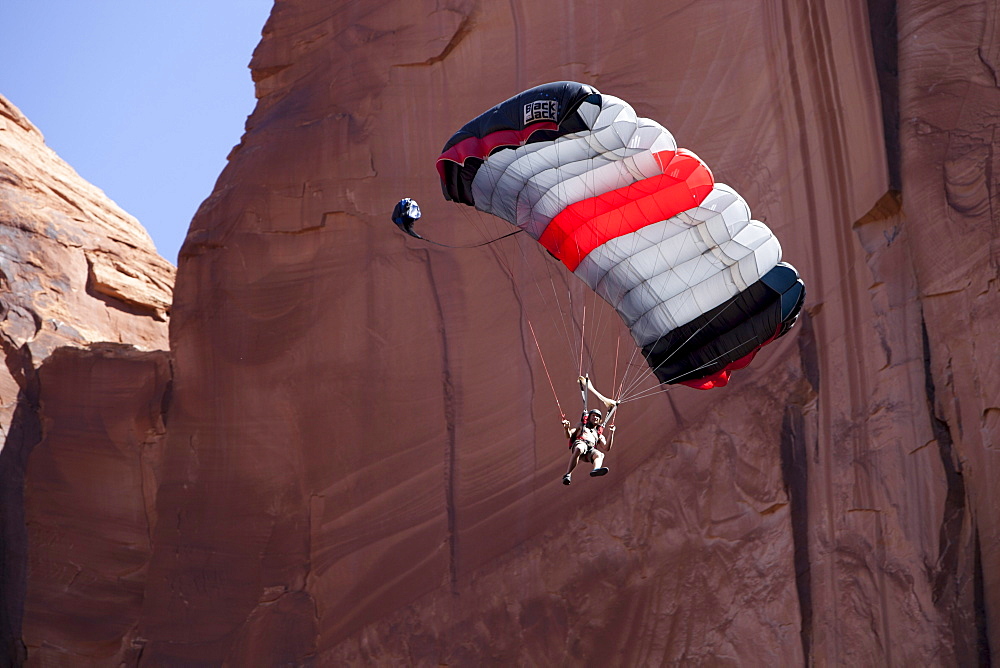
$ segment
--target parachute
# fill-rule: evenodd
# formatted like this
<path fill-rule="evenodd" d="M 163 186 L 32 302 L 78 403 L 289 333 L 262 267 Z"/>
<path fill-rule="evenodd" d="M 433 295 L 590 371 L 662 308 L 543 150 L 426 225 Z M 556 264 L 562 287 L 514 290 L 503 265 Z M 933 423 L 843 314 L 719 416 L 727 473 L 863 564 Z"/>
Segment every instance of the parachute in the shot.
<path fill-rule="evenodd" d="M 392 216 L 393 222 L 405 233 L 418 239 L 424 239 L 414 229 L 415 222 L 421 217 L 421 212 L 418 203 L 414 200 L 410 198 L 404 198 L 395 206 Z"/>
<path fill-rule="evenodd" d="M 436 164 L 445 198 L 497 216 L 527 233 L 618 311 L 659 382 L 707 389 L 727 385 L 732 371 L 746 367 L 762 346 L 785 334 L 794 323 L 804 302 L 804 285 L 794 267 L 781 261 L 781 245 L 764 223 L 752 219 L 749 206 L 735 190 L 714 180 L 711 170 L 695 153 L 678 147 L 673 135 L 655 121 L 640 117 L 628 103 L 583 83 L 555 82 L 523 91 L 473 119 L 447 141 Z M 412 222 L 402 217 L 397 224 L 412 234 Z"/>

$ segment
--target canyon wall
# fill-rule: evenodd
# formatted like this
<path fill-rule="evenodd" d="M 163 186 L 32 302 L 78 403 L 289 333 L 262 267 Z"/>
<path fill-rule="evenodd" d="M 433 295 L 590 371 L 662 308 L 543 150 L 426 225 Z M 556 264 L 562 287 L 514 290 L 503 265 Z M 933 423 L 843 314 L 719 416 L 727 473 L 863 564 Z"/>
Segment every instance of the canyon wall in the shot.
<path fill-rule="evenodd" d="M 848 664 L 965 663 L 987 654 L 998 603 L 996 532 L 990 488 L 996 428 L 996 227 L 990 220 L 992 137 L 994 10 L 985 2 L 945 10 L 938 3 L 635 3 L 621 7 L 575 3 L 323 3 L 278 1 L 251 64 L 259 101 L 242 142 L 194 221 L 182 253 L 171 329 L 175 391 L 158 503 L 177 520 L 157 525 L 141 632 L 156 661 L 240 660 L 264 654 L 288 662 L 614 662 L 628 665 L 687 661 Z M 589 343 L 584 366 L 607 387 L 621 334 L 613 318 L 521 238 L 471 250 L 450 250 L 403 237 L 386 219 L 399 196 L 417 197 L 424 208 L 421 232 L 443 244 L 470 245 L 503 231 L 482 217 L 440 200 L 433 163 L 444 140 L 467 119 L 525 87 L 560 79 L 582 80 L 633 102 L 639 114 L 659 120 L 746 198 L 781 239 L 786 258 L 801 269 L 809 291 L 803 322 L 722 392 L 676 390 L 624 405 L 609 478 L 559 485 L 566 456 L 548 376 L 567 411 L 576 410 L 575 364 L 562 328 L 580 327 L 584 304 L 606 333 Z M 573 307 L 554 317 L 548 290 L 571 295 Z"/>
<path fill-rule="evenodd" d="M 147 507 L 156 495 L 149 463 L 143 480 L 139 461 L 124 453 L 126 448 L 149 449 L 162 434 L 163 403 L 146 395 L 162 396 L 169 386 L 168 324 L 175 268 L 158 254 L 143 226 L 47 148 L 41 132 L 9 101 L 0 95 L 0 343 L 4 364 L 0 369 L 0 542 L 3 546 L 0 561 L 0 636 L 5 663 L 19 663 L 27 653 L 40 663 L 51 655 L 112 657 L 116 650 L 89 651 L 115 641 L 116 633 L 135 624 L 144 580 L 133 573 L 149 555 Z M 122 596 L 133 599 L 133 609 L 114 610 Z M 110 627 L 101 605 L 121 622 Z M 130 528 L 123 532 L 119 522 L 127 518 Z M 129 469 L 137 474 L 133 479 L 121 474 Z M 83 640 L 81 647 L 65 639 Z"/>
<path fill-rule="evenodd" d="M 92 424 L 73 417 L 93 412 L 42 384 L 23 424 L 37 445 L 27 467 L 28 515 L 45 550 L 28 577 L 23 627 L 29 662 L 69 656 L 150 665 L 528 664 L 967 665 L 989 660 L 1000 645 L 1000 532 L 991 480 L 998 474 L 998 230 L 994 219 L 998 17 L 992 3 L 882 2 L 637 3 L 337 2 L 278 0 L 250 64 L 259 102 L 213 191 L 193 220 L 180 259 L 170 314 L 170 362 L 145 351 L 95 347 L 110 376 L 95 374 L 77 351 L 53 355 L 50 377 L 95 389 L 95 405 L 122 405 L 87 457 L 74 446 Z M 387 219 L 403 195 L 421 201 L 421 233 L 444 244 L 471 245 L 502 234 L 502 225 L 440 198 L 434 161 L 443 143 L 466 120 L 526 87 L 562 79 L 584 81 L 632 103 L 705 160 L 774 231 L 807 284 L 806 309 L 792 333 L 767 348 L 726 388 L 705 392 L 680 387 L 622 404 L 607 477 L 559 484 L 567 456 L 559 414 L 578 410 L 576 337 L 586 322 L 584 365 L 602 390 L 632 372 L 627 334 L 613 313 L 520 235 L 485 247 L 452 250 L 403 236 Z M 54 484 L 51 471 L 101 461 L 102 480 L 120 480 L 122 499 L 112 507 L 89 508 L 90 488 Z M 99 540 L 84 543 L 78 576 L 62 547 L 87 521 L 100 518 Z M 96 623 L 72 597 L 95 589 L 114 611 Z M 50 501 L 64 492 L 81 514 L 65 517 Z"/>

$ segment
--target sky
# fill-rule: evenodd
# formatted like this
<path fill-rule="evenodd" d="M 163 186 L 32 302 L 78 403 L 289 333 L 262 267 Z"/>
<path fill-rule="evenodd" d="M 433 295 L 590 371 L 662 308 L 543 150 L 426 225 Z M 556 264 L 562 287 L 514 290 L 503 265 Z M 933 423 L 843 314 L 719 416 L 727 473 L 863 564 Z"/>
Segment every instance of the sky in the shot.
<path fill-rule="evenodd" d="M 232 147 L 238 144 L 247 118 L 255 106 L 254 89 L 248 66 L 273 0 L 0 0 L 0 92 L 40 129 L 48 145 L 76 171 L 140 221 L 152 237 L 159 253 L 174 265 L 191 219 L 200 204 L 210 194 Z"/>

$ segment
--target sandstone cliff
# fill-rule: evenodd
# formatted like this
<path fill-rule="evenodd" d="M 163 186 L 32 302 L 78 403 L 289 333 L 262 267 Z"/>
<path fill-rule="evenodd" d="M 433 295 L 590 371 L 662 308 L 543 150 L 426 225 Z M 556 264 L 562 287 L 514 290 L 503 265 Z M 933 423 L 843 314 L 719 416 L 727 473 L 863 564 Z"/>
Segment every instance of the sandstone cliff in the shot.
<path fill-rule="evenodd" d="M 96 649 L 86 632 L 61 636 L 59 649 L 30 643 L 40 662 L 66 654 L 154 665 L 524 664 L 971 665 L 1000 648 L 1000 528 L 992 482 L 998 472 L 998 230 L 993 220 L 998 10 L 990 3 L 891 2 L 709 3 L 364 3 L 279 0 L 251 63 L 259 101 L 240 146 L 195 218 L 182 252 L 169 325 L 173 372 L 165 441 L 128 440 L 107 468 L 157 483 L 153 511 L 147 487 L 124 501 L 116 523 L 129 549 L 120 562 L 91 549 L 101 577 L 133 563 L 133 579 L 103 593 L 126 609 L 99 629 L 107 641 Z M 477 220 L 440 201 L 433 163 L 444 139 L 474 114 L 528 86 L 559 79 L 582 80 L 635 103 L 640 114 L 659 120 L 741 193 L 775 232 L 808 285 L 807 312 L 796 328 L 722 391 L 675 390 L 624 406 L 609 477 L 560 486 L 566 453 L 551 392 L 531 331 L 536 330 L 564 408 L 575 406 L 576 361 L 560 353 L 567 340 L 531 278 L 547 274 L 546 258 L 514 239 L 512 245 L 453 252 L 401 236 L 386 217 L 401 195 L 420 198 L 426 235 L 452 244 L 480 240 Z M 587 352 L 596 378 L 611 378 L 618 333 L 612 316 L 596 305 L 589 319 L 610 324 Z M 158 383 L 141 384 L 127 412 L 136 432 L 157 434 Z M 40 475 L 69 454 L 57 432 L 29 470 Z M 28 605 L 24 627 L 40 640 L 55 621 Z M 120 388 L 139 364 L 159 379 L 163 366 L 141 357 L 121 361 Z M 552 285 L 585 302 L 581 287 L 557 274 Z M 61 356 L 53 370 L 73 379 L 79 359 Z M 88 621 L 82 609 L 67 604 L 63 627 Z M 151 536 L 142 542 L 143 508 Z M 59 594 L 43 587 L 47 607 Z"/>
<path fill-rule="evenodd" d="M 93 638 L 108 638 L 107 617 L 95 614 L 95 602 L 128 588 L 135 596 L 134 569 L 149 557 L 148 543 L 137 551 L 126 547 L 118 520 L 131 516 L 133 533 L 146 537 L 151 523 L 145 509 L 155 494 L 148 463 L 143 467 L 120 449 L 150 447 L 162 432 L 162 403 L 143 394 L 163 395 L 169 385 L 167 326 L 175 269 L 156 252 L 150 237 L 138 222 L 82 178 L 45 145 L 41 133 L 7 100 L 0 96 L 0 343 L 4 364 L 0 373 L 0 491 L 0 542 L 2 546 L 0 629 L 5 660 L 23 658 L 24 646 L 61 645 L 61 636 L 85 638 L 84 646 L 101 645 Z M 135 622 L 127 607 L 113 613 Z M 121 475 L 135 465 L 136 479 Z M 110 465 L 109 452 L 119 461 Z"/>
<path fill-rule="evenodd" d="M 990 4 L 872 3 L 871 16 L 855 3 L 646 3 L 610 8 L 606 5 L 454 2 L 322 5 L 304 0 L 277 3 L 251 65 L 260 100 L 242 144 L 194 222 L 182 254 L 172 329 L 177 384 L 159 503 L 178 519 L 158 525 L 142 627 L 148 655 L 179 660 L 270 655 L 289 660 L 437 663 L 613 661 L 628 665 L 680 661 L 863 663 L 966 662 L 983 655 L 998 599 L 996 503 L 989 487 L 996 465 L 996 230 L 990 216 L 995 14 Z M 560 338 L 536 292 L 512 289 L 502 250 L 448 251 L 402 238 L 384 219 L 399 195 L 420 196 L 428 235 L 448 243 L 476 239 L 466 217 L 437 200 L 433 161 L 445 136 L 482 109 L 528 86 L 557 79 L 581 79 L 637 103 L 640 114 L 659 119 L 743 194 L 776 232 L 809 285 L 808 314 L 797 333 L 766 353 L 735 386 L 713 395 L 679 390 L 626 408 L 611 478 L 566 489 L 557 484 L 565 457 L 552 400 L 525 318 L 540 320 L 545 346 L 560 349 Z M 557 357 L 549 363 L 567 405 L 573 401 L 573 362 Z M 615 336 L 592 351 L 600 372 L 609 377 Z M 898 12 L 898 52 L 891 22 Z"/>

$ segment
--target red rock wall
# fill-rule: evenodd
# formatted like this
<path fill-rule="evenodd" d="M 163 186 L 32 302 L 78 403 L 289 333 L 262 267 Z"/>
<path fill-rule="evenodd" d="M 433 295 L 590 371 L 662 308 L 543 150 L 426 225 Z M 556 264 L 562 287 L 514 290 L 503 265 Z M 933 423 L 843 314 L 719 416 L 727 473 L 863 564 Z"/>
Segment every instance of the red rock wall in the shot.
<path fill-rule="evenodd" d="M 909 2 L 899 5 L 898 95 L 888 52 L 873 48 L 868 13 L 856 3 L 654 3 L 612 7 L 574 3 L 323 3 L 278 1 L 251 64 L 260 100 L 242 143 L 194 222 L 182 253 L 171 338 L 178 367 L 159 508 L 178 519 L 158 526 L 142 627 L 151 661 L 241 660 L 436 663 L 607 661 L 628 665 L 705 661 L 854 664 L 964 663 L 982 655 L 999 598 L 989 475 L 996 429 L 995 267 L 996 228 L 989 222 L 992 80 L 976 50 L 992 55 L 996 32 L 987 3 L 963 4 L 956 23 L 942 4 Z M 623 407 L 610 478 L 558 485 L 566 454 L 547 380 L 528 325 L 538 332 L 564 407 L 575 411 L 575 365 L 551 305 L 528 284 L 538 277 L 575 296 L 577 320 L 586 295 L 516 243 L 457 253 L 404 238 L 386 220 L 400 195 L 420 198 L 427 236 L 450 244 L 480 241 L 481 218 L 439 201 L 433 162 L 445 137 L 473 115 L 525 87 L 557 79 L 579 79 L 634 102 L 641 114 L 660 120 L 744 195 L 775 231 L 809 286 L 808 313 L 795 333 L 770 349 L 732 387 L 708 394 L 683 389 Z M 586 355 L 596 378 L 610 379 L 618 334 L 613 323 Z M 882 126 L 882 101 L 901 104 L 901 119 Z M 872 4 L 880 21 L 894 8 Z M 954 57 L 940 59 L 941 39 Z"/>
<path fill-rule="evenodd" d="M 990 481 L 997 466 L 997 228 L 992 219 L 997 20 L 990 3 L 879 2 L 648 3 L 329 3 L 277 1 L 251 65 L 260 99 L 241 144 L 193 222 L 182 253 L 171 314 L 172 389 L 147 566 L 141 540 L 129 554 L 146 578 L 135 627 L 121 630 L 138 605 L 129 587 L 101 589 L 128 609 L 102 627 L 112 642 L 88 654 L 150 664 L 716 664 L 970 665 L 1000 648 L 996 500 Z M 621 328 L 612 315 L 520 237 L 475 250 L 450 251 L 402 236 L 387 220 L 401 195 L 420 199 L 426 236 L 447 243 L 474 243 L 504 228 L 439 198 L 433 162 L 445 138 L 474 114 L 526 87 L 557 79 L 586 80 L 661 122 L 743 195 L 775 232 L 808 285 L 807 311 L 792 334 L 769 348 L 727 388 L 706 393 L 682 388 L 622 406 L 609 477 L 558 484 L 567 457 L 547 372 L 567 413 L 577 410 L 575 339 L 587 305 L 586 365 L 601 388 L 622 371 L 614 363 Z M 26 608 L 25 637 L 42 637 L 51 622 L 34 602 Z M 29 601 L 52 602 L 54 589 L 29 580 Z M 128 512 L 123 531 L 134 539 L 142 522 Z M 134 489 L 125 509 L 150 508 Z"/>
<path fill-rule="evenodd" d="M 156 523 L 155 500 L 165 427 L 162 421 L 170 376 L 169 356 L 165 351 L 139 352 L 127 346 L 105 344 L 86 350 L 65 347 L 56 350 L 39 370 L 41 441 L 33 448 L 26 472 L 25 499 L 30 569 L 24 613 L 23 637 L 32 665 L 136 665 L 142 648 L 133 631 L 143 602 L 152 526 Z"/>
<path fill-rule="evenodd" d="M 131 512 L 150 504 L 156 488 L 148 478 L 146 488 L 119 474 L 140 460 L 109 464 L 108 457 L 126 447 L 142 450 L 144 426 L 158 421 L 140 395 L 151 383 L 161 395 L 169 379 L 167 326 L 175 269 L 158 254 L 142 226 L 46 147 L 41 133 L 11 102 L 0 96 L 0 356 L 0 541 L 0 655 L 5 665 L 16 665 L 26 657 L 37 663 L 110 659 L 136 620 L 143 586 L 136 553 L 148 552 L 149 516 Z M 147 354 L 158 360 L 138 369 L 127 363 Z M 92 371 L 65 372 L 70 358 Z M 146 536 L 146 545 L 137 551 L 129 543 L 137 535 Z"/>
<path fill-rule="evenodd" d="M 45 145 L 41 132 L 10 102 L 0 96 L 0 238 L 4 252 L 0 259 L 0 277 L 4 290 L 2 330 L 6 351 L 23 347 L 33 364 L 40 364 L 59 345 L 81 345 L 96 341 L 131 343 L 148 350 L 166 348 L 166 322 L 172 298 L 175 267 L 158 255 L 148 234 L 137 221 L 80 176 Z"/>
<path fill-rule="evenodd" d="M 997 149 L 995 111 L 1000 103 L 997 74 L 1000 11 L 994 3 L 984 2 L 950 8 L 926 1 L 900 6 L 900 70 L 902 167 L 910 251 L 926 333 L 924 348 L 931 425 L 942 459 L 948 493 L 933 568 L 934 594 L 955 631 L 958 656 L 967 663 L 975 660 L 960 631 L 976 625 L 980 649 L 987 638 L 994 662 L 1000 649 L 1000 519 L 995 481 L 1000 473 L 1000 389 L 998 352 L 1000 251 L 996 206 Z M 969 603 L 985 604 L 985 616 L 973 617 Z"/>

